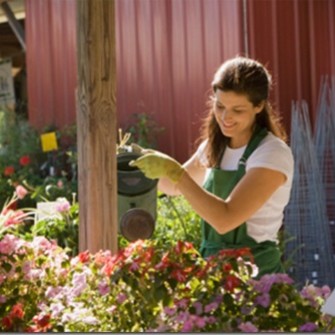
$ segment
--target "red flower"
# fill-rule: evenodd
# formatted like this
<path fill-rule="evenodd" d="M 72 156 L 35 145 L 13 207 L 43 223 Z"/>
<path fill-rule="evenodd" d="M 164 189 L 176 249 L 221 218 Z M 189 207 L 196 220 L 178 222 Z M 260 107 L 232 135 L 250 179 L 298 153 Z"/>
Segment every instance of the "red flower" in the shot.
<path fill-rule="evenodd" d="M 187 278 L 183 270 L 179 269 L 176 269 L 172 271 L 171 276 L 173 278 L 179 282 L 181 283 L 186 281 Z"/>
<path fill-rule="evenodd" d="M 24 332 L 31 333 L 35 332 L 39 332 L 39 330 L 37 326 L 35 325 L 31 326 L 28 326 L 24 331 Z"/>
<path fill-rule="evenodd" d="M 90 259 L 90 254 L 88 250 L 85 251 L 80 253 L 79 253 L 78 257 L 80 262 L 83 263 L 85 263 L 89 261 Z"/>
<path fill-rule="evenodd" d="M 40 331 L 42 331 L 46 332 L 47 330 L 51 328 L 50 319 L 50 314 L 41 314 L 33 317 L 33 321 L 37 326 Z"/>
<path fill-rule="evenodd" d="M 4 171 L 4 175 L 8 177 L 12 175 L 13 173 L 14 175 L 15 170 L 13 166 L 9 166 L 5 167 Z"/>
<path fill-rule="evenodd" d="M 155 269 L 158 270 L 162 270 L 168 268 L 170 265 L 169 254 L 167 251 L 162 257 L 161 261 L 155 266 Z"/>
<path fill-rule="evenodd" d="M 22 307 L 23 307 L 22 303 L 17 303 L 17 304 L 13 306 L 10 312 L 10 316 L 13 318 L 23 319 L 25 313 L 24 312 Z"/>
<path fill-rule="evenodd" d="M 235 288 L 239 286 L 240 282 L 241 282 L 240 279 L 233 275 L 228 275 L 224 287 L 227 291 L 232 292 L 233 292 Z"/>
<path fill-rule="evenodd" d="M 31 162 L 31 160 L 29 156 L 27 155 L 25 155 L 21 157 L 19 161 L 20 165 L 22 166 L 26 166 L 30 164 Z"/>
<path fill-rule="evenodd" d="M 226 272 L 230 272 L 233 268 L 231 264 L 227 263 L 223 265 L 223 271 Z"/>
<path fill-rule="evenodd" d="M 8 210 L 16 210 L 18 205 L 17 201 L 15 201 L 13 202 L 5 208 Z"/>
<path fill-rule="evenodd" d="M 6 317 L 3 317 L 1 322 L 2 322 L 3 327 L 6 329 L 10 329 L 12 326 L 12 319 L 8 316 L 4 316 Z"/>

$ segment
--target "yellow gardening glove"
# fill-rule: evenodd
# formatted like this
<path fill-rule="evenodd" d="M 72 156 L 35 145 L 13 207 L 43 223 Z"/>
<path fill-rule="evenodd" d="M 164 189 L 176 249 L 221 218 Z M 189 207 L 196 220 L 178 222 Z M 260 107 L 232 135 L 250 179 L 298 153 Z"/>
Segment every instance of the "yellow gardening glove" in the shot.
<path fill-rule="evenodd" d="M 137 153 L 143 155 L 148 153 L 152 153 L 156 151 L 152 149 L 147 149 L 142 147 L 139 145 L 135 143 L 131 143 L 131 148 L 133 153 Z"/>
<path fill-rule="evenodd" d="M 154 151 L 145 154 L 136 160 L 129 163 L 130 166 L 139 168 L 144 174 L 147 178 L 154 179 L 158 178 L 165 177 L 169 178 L 172 182 L 177 183 L 180 179 L 184 172 L 184 168 L 175 160 L 169 156 L 158 151 Z"/>

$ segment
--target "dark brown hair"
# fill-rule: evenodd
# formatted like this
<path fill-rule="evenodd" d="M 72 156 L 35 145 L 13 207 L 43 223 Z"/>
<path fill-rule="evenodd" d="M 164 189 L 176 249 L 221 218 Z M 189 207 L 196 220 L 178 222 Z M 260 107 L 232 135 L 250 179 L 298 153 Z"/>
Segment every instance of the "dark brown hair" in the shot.
<path fill-rule="evenodd" d="M 235 57 L 222 64 L 216 72 L 212 84 L 212 93 L 215 93 L 218 89 L 224 91 L 232 91 L 236 93 L 245 95 L 254 106 L 258 106 L 264 101 L 264 107 L 262 111 L 256 115 L 256 124 L 266 128 L 276 136 L 286 141 L 287 138 L 285 130 L 281 124 L 280 119 L 274 112 L 268 99 L 271 86 L 271 76 L 265 67 L 257 61 L 246 57 Z M 208 102 L 209 108 L 209 114 L 205 119 L 202 127 L 201 136 L 201 140 L 208 139 L 206 150 L 209 167 L 217 165 L 222 156 L 224 150 L 228 143 L 229 138 L 224 136 L 215 118 L 213 104 L 213 94 Z"/>

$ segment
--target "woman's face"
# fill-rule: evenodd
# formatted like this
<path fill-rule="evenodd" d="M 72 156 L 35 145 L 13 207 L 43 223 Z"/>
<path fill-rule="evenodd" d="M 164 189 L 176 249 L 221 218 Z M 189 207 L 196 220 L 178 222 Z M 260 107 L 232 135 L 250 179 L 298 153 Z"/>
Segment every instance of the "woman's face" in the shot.
<path fill-rule="evenodd" d="M 232 91 L 224 91 L 218 90 L 215 92 L 214 103 L 214 112 L 216 120 L 222 132 L 225 136 L 230 138 L 229 146 L 233 148 L 238 148 L 247 144 L 251 137 L 254 127 L 256 114 L 260 112 L 263 108 L 264 104 L 255 107 L 249 100 L 247 96 L 242 94 L 237 94 Z"/>

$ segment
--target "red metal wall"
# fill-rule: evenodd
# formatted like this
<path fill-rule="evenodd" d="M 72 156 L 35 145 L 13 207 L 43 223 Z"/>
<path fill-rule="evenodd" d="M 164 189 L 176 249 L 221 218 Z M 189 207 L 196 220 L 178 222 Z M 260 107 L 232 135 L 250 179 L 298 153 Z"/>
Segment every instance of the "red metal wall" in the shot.
<path fill-rule="evenodd" d="M 134 113 L 151 113 L 158 126 L 166 128 L 158 138 L 159 148 L 182 160 L 192 151 L 194 141 L 199 135 L 199 120 L 203 115 L 208 89 L 214 72 L 224 58 L 235 56 L 241 48 L 241 2 L 234 0 L 223 1 L 219 0 L 116 0 L 117 86 L 117 98 L 118 120 L 120 127 L 125 128 L 135 120 L 130 116 Z M 75 0 L 26 0 L 27 48 L 29 99 L 29 114 L 31 123 L 40 128 L 51 123 L 60 126 L 75 122 L 76 53 L 75 42 Z"/>
<path fill-rule="evenodd" d="M 276 102 L 276 106 L 283 115 L 285 124 L 290 127 L 291 101 L 304 99 L 308 102 L 313 124 L 314 122 L 321 80 L 321 76 L 335 74 L 335 5 L 334 0 L 288 0 L 284 1 L 270 0 L 247 0 L 247 13 L 249 48 L 250 56 L 257 58 L 268 65 L 274 77 L 275 83 L 274 97 Z"/>
<path fill-rule="evenodd" d="M 241 2 L 234 0 L 223 1 L 217 0 L 174 0 L 170 1 L 162 0 L 122 0 L 116 2 L 117 46 L 117 100 L 119 123 L 125 127 L 130 122 L 132 113 L 151 113 L 158 124 L 166 129 L 160 134 L 158 141 L 160 149 L 170 153 L 180 160 L 184 160 L 193 149 L 193 142 L 199 135 L 199 120 L 204 114 L 207 93 L 214 72 L 223 59 L 236 55 L 241 50 Z"/>
<path fill-rule="evenodd" d="M 321 75 L 335 73 L 335 55 L 334 37 L 335 4 L 332 0 L 137 0 L 116 0 L 117 84 L 118 123 L 124 128 L 131 122 L 133 113 L 151 113 L 159 126 L 166 128 L 158 137 L 159 148 L 182 161 L 192 152 L 194 140 L 199 136 L 199 121 L 204 114 L 208 91 L 214 71 L 225 59 L 246 51 L 252 56 L 267 64 L 274 77 L 275 84 L 273 94 L 276 108 L 282 113 L 285 124 L 289 127 L 292 100 L 305 99 L 310 105 L 311 115 L 315 113 Z M 76 39 L 75 0 L 26 0 L 26 23 L 29 111 L 31 123 L 39 127 L 53 123 L 59 126 L 75 122 L 76 52 Z"/>
<path fill-rule="evenodd" d="M 38 128 L 42 129 L 47 126 L 54 125 L 59 127 L 76 122 L 75 91 L 77 78 L 76 57 L 76 10 L 75 1 L 71 0 L 25 0 L 26 15 L 25 31 L 27 50 L 26 56 L 27 70 L 27 85 L 28 95 L 29 117 L 31 124 Z"/>

